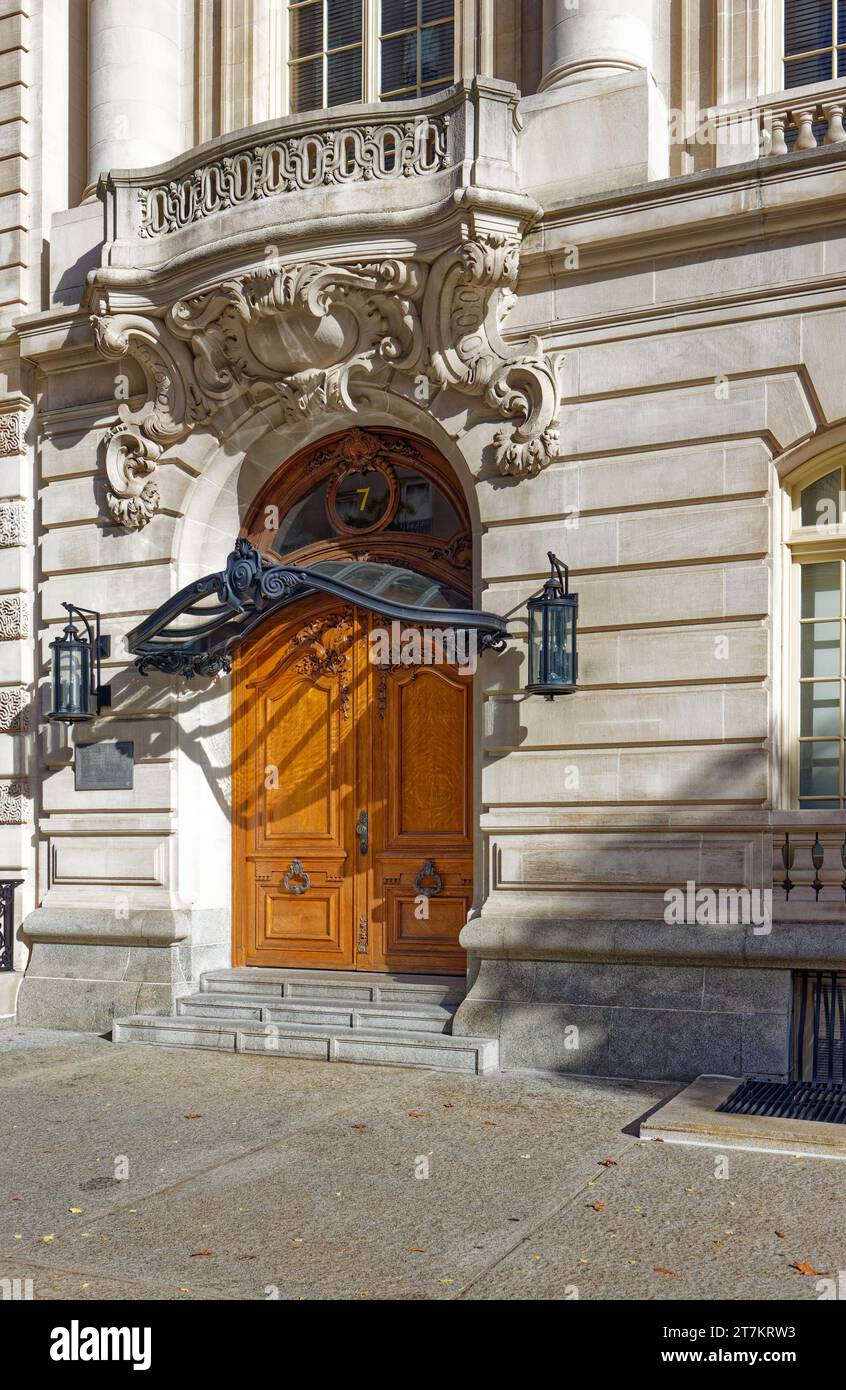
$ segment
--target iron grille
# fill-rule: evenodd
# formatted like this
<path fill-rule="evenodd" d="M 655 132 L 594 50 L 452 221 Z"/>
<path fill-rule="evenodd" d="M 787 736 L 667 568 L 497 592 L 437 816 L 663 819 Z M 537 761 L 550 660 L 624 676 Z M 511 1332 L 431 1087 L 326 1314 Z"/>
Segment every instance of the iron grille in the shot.
<path fill-rule="evenodd" d="M 804 1082 L 786 1083 L 746 1080 L 718 1107 L 718 1112 L 808 1121 L 846 1124 L 846 1090 L 842 1086 Z"/>
<path fill-rule="evenodd" d="M 14 925 L 14 896 L 15 888 L 21 884 L 24 880 L 0 880 L 0 971 L 13 971 Z"/>
<path fill-rule="evenodd" d="M 846 973 L 834 971 L 802 971 L 795 974 L 793 1049 L 791 1076 L 792 1081 L 843 1086 L 846 1081 L 844 1070 L 844 1034 L 846 1030 Z"/>
<path fill-rule="evenodd" d="M 719 1112 L 798 1120 L 846 1124 L 846 1076 L 844 1072 L 844 1035 L 846 1031 L 846 975 L 843 971 L 797 971 L 794 976 L 794 1005 L 790 1083 L 746 1079 L 718 1108 Z"/>

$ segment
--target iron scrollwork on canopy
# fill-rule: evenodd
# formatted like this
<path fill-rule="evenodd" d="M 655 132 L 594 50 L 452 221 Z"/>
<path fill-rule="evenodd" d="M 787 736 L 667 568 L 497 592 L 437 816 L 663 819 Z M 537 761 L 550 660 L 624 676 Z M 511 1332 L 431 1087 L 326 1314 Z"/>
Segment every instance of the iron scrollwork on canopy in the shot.
<path fill-rule="evenodd" d="M 500 616 L 475 610 L 433 605 L 431 601 L 443 595 L 435 581 L 429 586 L 425 601 L 416 606 L 390 598 L 390 578 L 409 573 L 387 565 L 338 561 L 306 567 L 269 563 L 246 538 L 238 538 L 224 570 L 195 581 L 168 600 L 128 635 L 127 641 L 141 675 L 152 671 L 189 678 L 217 675 L 231 670 L 232 651 L 261 621 L 296 598 L 320 592 L 404 623 L 425 621 L 434 628 L 473 631 L 480 651 L 505 649 L 506 623 Z M 381 581 L 375 590 L 367 588 L 360 579 L 362 571 Z"/>

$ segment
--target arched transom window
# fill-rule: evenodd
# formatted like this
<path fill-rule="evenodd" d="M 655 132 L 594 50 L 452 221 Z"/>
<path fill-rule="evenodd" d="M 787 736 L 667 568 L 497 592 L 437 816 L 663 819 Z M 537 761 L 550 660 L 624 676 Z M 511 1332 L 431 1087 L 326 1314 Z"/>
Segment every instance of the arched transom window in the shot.
<path fill-rule="evenodd" d="M 351 430 L 293 458 L 265 487 L 248 517 L 245 533 L 260 552 L 273 560 L 308 565 L 321 560 L 370 561 L 393 564 L 445 582 L 451 588 L 469 597 L 472 589 L 470 524 L 465 499 L 456 479 L 438 452 L 424 442 L 394 430 Z"/>
<path fill-rule="evenodd" d="M 789 771 L 791 805 L 804 809 L 841 810 L 846 808 L 846 455 L 843 460 L 802 478 L 792 490 L 789 543 L 791 561 L 790 572 L 791 640 L 789 646 L 791 725 Z"/>

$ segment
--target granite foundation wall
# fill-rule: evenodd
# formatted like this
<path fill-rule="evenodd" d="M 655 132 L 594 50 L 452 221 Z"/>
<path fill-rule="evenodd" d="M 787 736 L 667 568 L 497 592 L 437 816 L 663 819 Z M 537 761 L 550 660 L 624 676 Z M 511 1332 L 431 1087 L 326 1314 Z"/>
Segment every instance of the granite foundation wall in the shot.
<path fill-rule="evenodd" d="M 480 962 L 474 983 L 455 1020 L 454 1033 L 499 1037 L 502 1068 L 526 1068 L 581 1075 L 688 1080 L 705 1073 L 785 1079 L 788 1071 L 792 976 L 790 970 L 720 967 L 490 959 Z"/>
<path fill-rule="evenodd" d="M 196 987 L 201 971 L 227 966 L 232 962 L 229 912 L 140 912 L 133 914 L 131 927 L 103 910 L 41 908 L 27 918 L 23 926 L 32 943 L 30 962 L 18 995 L 17 1020 L 20 1026 L 65 1029 L 104 1033 L 110 1031 L 114 1017 L 142 1013 L 165 1015 L 173 1013 L 176 999 Z"/>

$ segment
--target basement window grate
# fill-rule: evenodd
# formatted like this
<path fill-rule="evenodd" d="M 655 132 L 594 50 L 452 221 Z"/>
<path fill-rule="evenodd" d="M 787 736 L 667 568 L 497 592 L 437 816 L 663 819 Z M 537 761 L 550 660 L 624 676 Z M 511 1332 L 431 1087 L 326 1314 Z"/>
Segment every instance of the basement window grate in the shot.
<path fill-rule="evenodd" d="M 790 1083 L 746 1079 L 718 1108 L 719 1112 L 808 1121 L 846 1124 L 846 1075 L 844 1071 L 844 1038 L 846 1034 L 846 972 L 820 970 L 796 972 L 794 976 L 794 1002 Z"/>
<path fill-rule="evenodd" d="M 846 1089 L 840 1085 L 817 1084 L 810 1082 L 796 1082 L 788 1083 L 746 1080 L 718 1107 L 718 1112 L 776 1118 L 842 1124 L 846 1124 Z"/>

